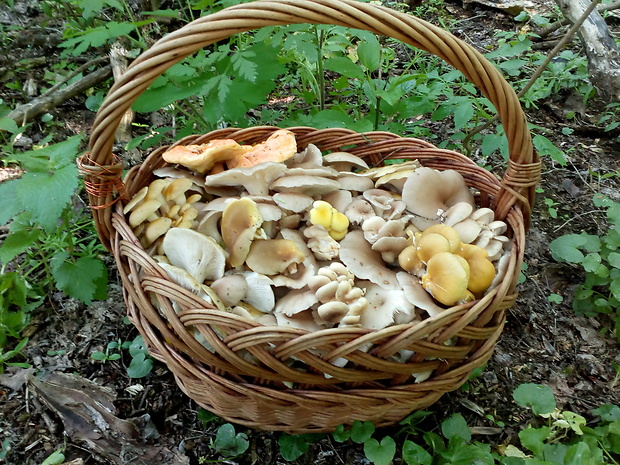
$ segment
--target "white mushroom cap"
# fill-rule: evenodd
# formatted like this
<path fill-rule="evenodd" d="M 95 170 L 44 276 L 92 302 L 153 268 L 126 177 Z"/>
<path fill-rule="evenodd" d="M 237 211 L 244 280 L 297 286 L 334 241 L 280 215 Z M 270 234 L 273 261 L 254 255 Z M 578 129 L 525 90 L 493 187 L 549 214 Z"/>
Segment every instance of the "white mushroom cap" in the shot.
<path fill-rule="evenodd" d="M 280 208 L 297 213 L 298 213 L 311 209 L 314 199 L 310 196 L 298 193 L 290 192 L 281 192 L 273 194 L 273 199 Z"/>
<path fill-rule="evenodd" d="M 344 211 L 345 216 L 349 219 L 350 223 L 359 225 L 363 223 L 364 221 L 376 216 L 376 212 L 370 203 L 364 199 L 360 197 L 354 199 Z"/>
<path fill-rule="evenodd" d="M 340 189 L 340 185 L 338 181 L 320 176 L 297 175 L 293 176 L 284 176 L 276 180 L 270 184 L 269 189 L 278 192 L 291 192 L 304 194 L 312 196 L 320 195 L 324 195 L 334 191 Z"/>
<path fill-rule="evenodd" d="M 352 193 L 348 190 L 342 190 L 335 191 L 323 196 L 322 200 L 326 201 L 335 209 L 340 212 L 344 212 L 346 208 L 350 205 L 353 200 Z"/>
<path fill-rule="evenodd" d="M 243 167 L 231 169 L 220 173 L 209 175 L 205 178 L 205 183 L 207 187 L 238 186 L 243 187 L 249 194 L 256 195 L 267 195 L 269 192 L 269 186 L 273 181 L 282 176 L 286 172 L 286 167 L 283 163 L 267 162 L 249 167 Z"/>
<path fill-rule="evenodd" d="M 337 181 L 340 183 L 341 189 L 357 192 L 364 192 L 368 190 L 374 189 L 375 186 L 373 181 L 367 177 L 364 176 L 357 173 L 342 173 L 337 177 Z"/>
<path fill-rule="evenodd" d="M 449 226 L 453 226 L 459 223 L 469 217 L 472 213 L 474 209 L 474 206 L 467 202 L 458 202 L 452 206 L 446 211 L 445 216 L 444 224 Z"/>
<path fill-rule="evenodd" d="M 213 239 L 193 230 L 185 228 L 171 228 L 164 237 L 163 244 L 163 250 L 172 265 L 180 267 L 189 272 L 200 284 L 207 280 L 214 280 L 224 276 L 225 258 L 225 252 Z"/>
<path fill-rule="evenodd" d="M 261 312 L 266 313 L 273 311 L 275 304 L 275 295 L 272 287 L 273 281 L 268 277 L 259 273 L 253 272 L 243 272 L 242 274 L 246 280 L 247 286 L 247 292 L 242 301 L 246 302 Z"/>
<path fill-rule="evenodd" d="M 474 197 L 460 173 L 453 170 L 437 171 L 430 168 L 423 167 L 414 171 L 409 177 L 403 186 L 402 199 L 406 204 L 409 212 L 427 218 L 435 218 L 443 214 L 453 205 L 460 202 L 466 202 L 475 207 Z"/>
<path fill-rule="evenodd" d="M 367 299 L 368 305 L 364 312 L 361 314 L 360 323 L 362 327 L 376 330 L 384 328 L 394 323 L 395 316 L 399 313 L 404 313 L 408 315 L 414 315 L 415 306 L 407 300 L 404 293 L 401 289 L 387 289 L 375 284 L 367 284 L 366 289 L 365 298 Z"/>
<path fill-rule="evenodd" d="M 426 292 L 417 278 L 406 272 L 397 272 L 397 279 L 399 284 L 402 288 L 406 298 L 410 303 L 423 310 L 424 310 L 432 317 L 437 315 L 446 310 L 445 309 L 437 305 L 428 292 Z"/>
<path fill-rule="evenodd" d="M 288 167 L 315 167 L 323 165 L 322 160 L 323 155 L 321 151 L 313 144 L 309 144 L 305 149 L 287 160 L 285 162 Z"/>
<path fill-rule="evenodd" d="M 290 317 L 300 312 L 311 309 L 316 304 L 319 302 L 314 292 L 306 289 L 295 289 L 290 291 L 278 300 L 274 312 L 277 313 L 282 313 L 287 316 Z"/>
<path fill-rule="evenodd" d="M 243 299 L 247 295 L 248 287 L 246 280 L 242 274 L 230 274 L 216 280 L 210 285 L 211 288 L 225 305 L 230 307 L 235 305 Z"/>
<path fill-rule="evenodd" d="M 327 154 L 323 156 L 323 164 L 330 166 L 339 171 L 345 172 L 349 172 L 354 169 L 363 170 L 369 169 L 368 164 L 361 158 L 348 152 L 332 152 L 334 153 Z"/>
<path fill-rule="evenodd" d="M 482 230 L 482 226 L 477 222 L 470 218 L 466 218 L 466 219 L 457 223 L 453 225 L 454 230 L 458 233 L 461 240 L 464 243 L 470 244 L 476 239 Z"/>
<path fill-rule="evenodd" d="M 372 250 L 371 245 L 364 239 L 363 232 L 359 230 L 353 230 L 348 233 L 340 243 L 340 258 L 342 262 L 348 269 L 352 273 L 359 279 L 365 279 L 379 285 L 385 289 L 398 289 L 399 287 L 396 277 L 396 273 L 387 267 L 382 258 L 380 253 Z"/>

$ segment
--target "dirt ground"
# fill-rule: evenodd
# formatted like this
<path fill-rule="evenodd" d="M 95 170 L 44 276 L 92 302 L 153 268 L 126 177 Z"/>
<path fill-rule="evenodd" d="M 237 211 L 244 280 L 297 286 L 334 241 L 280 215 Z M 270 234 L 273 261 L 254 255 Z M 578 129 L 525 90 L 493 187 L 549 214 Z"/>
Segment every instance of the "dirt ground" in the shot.
<path fill-rule="evenodd" d="M 620 201 L 618 177 L 602 179 L 596 176 L 619 171 L 620 144 L 616 134 L 607 134 L 593 126 L 597 110 L 588 108 L 570 137 L 555 131 L 554 142 L 564 148 L 572 148 L 569 165 L 562 167 L 547 160 L 527 245 L 525 279 L 520 285 L 518 302 L 508 313 L 506 328 L 486 369 L 465 388 L 446 395 L 428 410 L 436 413 L 423 424 L 431 429 L 451 413 L 460 412 L 477 431 L 476 440 L 497 445 L 514 442 L 517 433 L 529 420 L 528 414 L 514 403 L 511 393 L 519 384 L 531 382 L 549 385 L 555 394 L 559 407 L 592 418 L 588 411 L 602 404 L 620 405 L 619 346 L 609 331 L 610 322 L 604 318 L 576 317 L 571 307 L 573 293 L 584 276 L 578 268 L 555 262 L 551 257 L 548 244 L 556 236 L 574 232 L 598 232 L 602 226 L 602 214 L 592 206 L 592 196 L 599 191 Z M 89 355 L 114 340 L 131 341 L 137 334 L 137 330 L 123 322 L 125 312 L 120 285 L 112 260 L 108 257 L 110 276 L 109 300 L 86 306 L 57 293 L 51 297 L 49 307 L 37 314 L 26 332 L 31 339 L 24 353 L 32 369 L 9 371 L 0 381 L 0 440 L 9 439 L 13 449 L 6 462 L 12 465 L 40 464 L 54 450 L 65 445 L 66 462 L 74 464 L 106 464 L 111 462 L 93 451 L 92 443 L 101 445 L 101 437 L 89 430 L 66 431 L 57 414 L 32 392 L 25 378 L 34 372 L 61 373 L 89 380 L 109 390 L 106 395 L 120 428 L 130 428 L 122 419 L 135 419 L 137 426 L 137 443 L 147 455 L 169 458 L 156 463 L 198 463 L 219 458 L 210 448 L 218 423 L 203 425 L 197 419 L 197 406 L 181 392 L 166 367 L 158 363 L 149 377 L 131 380 L 126 373 L 127 357 L 103 363 L 92 359 Z M 462 6 L 451 4 L 450 8 L 463 17 L 485 16 L 485 20 L 464 22 L 457 32 L 465 39 L 490 39 L 490 31 L 497 27 L 514 27 L 510 16 L 476 5 Z M 361 446 L 349 443 L 339 444 L 327 437 L 314 443 L 298 463 L 325 463 L 358 464 L 367 463 Z M 249 436 L 250 448 L 244 455 L 226 463 L 253 464 L 286 463 L 278 454 L 277 435 L 236 427 Z M 52 112 L 58 118 L 67 118 L 67 128 L 76 131 L 87 128 L 94 115 L 84 110 L 83 99 L 77 98 Z M 528 112 L 529 121 L 546 128 L 557 128 L 566 121 L 561 117 L 562 99 L 557 97 L 536 111 Z M 81 402 L 70 390 L 53 394 L 56 401 Z M 551 218 L 545 198 L 555 201 L 558 218 Z M 563 296 L 562 304 L 549 302 L 547 298 L 553 293 Z M 31 136 L 35 141 L 41 135 L 36 124 Z M 8 102 L 9 89 L 2 89 L 0 96 Z M 496 421 L 505 422 L 506 428 L 497 428 Z M 388 427 L 380 436 L 396 431 Z"/>

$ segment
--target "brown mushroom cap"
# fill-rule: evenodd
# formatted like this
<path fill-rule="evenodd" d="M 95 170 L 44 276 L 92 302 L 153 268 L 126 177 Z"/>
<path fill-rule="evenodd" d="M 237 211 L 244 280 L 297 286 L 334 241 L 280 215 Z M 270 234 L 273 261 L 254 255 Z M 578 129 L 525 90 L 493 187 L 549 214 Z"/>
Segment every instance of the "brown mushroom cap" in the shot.
<path fill-rule="evenodd" d="M 256 145 L 247 150 L 242 156 L 233 158 L 227 161 L 227 166 L 232 169 L 240 167 L 249 167 L 268 162 L 275 162 L 280 163 L 285 161 L 294 156 L 297 152 L 297 146 L 295 136 L 291 131 L 285 129 L 281 129 L 276 131 L 263 142 Z"/>
<path fill-rule="evenodd" d="M 173 163 L 182 165 L 194 171 L 202 174 L 210 170 L 215 163 L 226 160 L 230 160 L 243 154 L 247 149 L 242 148 L 237 142 L 231 139 L 210 140 L 207 144 L 197 145 L 178 145 L 170 149 L 163 154 L 162 158 L 169 163 Z"/>

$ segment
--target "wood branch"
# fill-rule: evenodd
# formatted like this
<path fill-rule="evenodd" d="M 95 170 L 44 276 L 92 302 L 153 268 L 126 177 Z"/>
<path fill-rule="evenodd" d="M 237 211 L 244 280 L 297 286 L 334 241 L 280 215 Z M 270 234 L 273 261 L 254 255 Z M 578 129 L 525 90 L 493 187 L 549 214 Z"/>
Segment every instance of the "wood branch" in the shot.
<path fill-rule="evenodd" d="M 593 11 L 583 23 L 579 30 L 579 35 L 583 44 L 588 60 L 590 79 L 593 85 L 597 90 L 601 99 L 607 102 L 620 102 L 620 51 L 604 20 L 598 11 Z M 555 0 L 567 19 L 574 23 L 581 17 L 590 4 L 590 0 Z"/>
<path fill-rule="evenodd" d="M 564 18 L 542 29 L 537 32 L 539 39 L 537 40 L 541 40 L 547 37 L 552 33 L 556 31 L 562 27 L 570 24 L 571 23 L 568 19 Z M 600 14 L 606 11 L 611 11 L 616 9 L 620 9 L 620 1 L 614 3 L 601 5 L 597 5 L 597 10 Z"/>
<path fill-rule="evenodd" d="M 112 74 L 112 70 L 110 66 L 106 66 L 89 74 L 80 80 L 53 93 L 33 99 L 31 102 L 21 105 L 6 116 L 12 119 L 19 125 L 25 125 L 26 123 L 56 107 L 66 101 L 82 93 L 88 89 L 108 79 Z"/>

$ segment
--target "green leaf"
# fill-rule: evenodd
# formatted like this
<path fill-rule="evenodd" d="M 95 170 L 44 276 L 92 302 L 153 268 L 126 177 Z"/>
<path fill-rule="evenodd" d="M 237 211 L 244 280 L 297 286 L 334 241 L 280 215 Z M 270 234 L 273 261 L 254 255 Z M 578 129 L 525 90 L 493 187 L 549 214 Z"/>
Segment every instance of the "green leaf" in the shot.
<path fill-rule="evenodd" d="M 36 244 L 36 242 L 40 236 L 41 232 L 39 228 L 26 227 L 24 223 L 16 219 L 11 225 L 9 234 L 5 239 L 0 246 L 0 262 L 6 264 L 18 255 Z"/>
<path fill-rule="evenodd" d="M 350 59 L 346 57 L 332 57 L 326 59 L 324 63 L 324 69 L 335 72 L 340 74 L 348 78 L 357 79 L 364 79 L 364 72 L 362 68 Z"/>
<path fill-rule="evenodd" d="M 473 105 L 469 102 L 465 102 L 458 105 L 454 110 L 454 116 L 455 130 L 463 129 L 467 124 L 474 116 L 474 110 Z"/>
<path fill-rule="evenodd" d="M 280 452 L 283 458 L 288 461 L 293 461 L 300 457 L 308 450 L 310 443 L 303 435 L 292 435 L 284 433 L 278 438 L 278 443 L 280 448 Z"/>
<path fill-rule="evenodd" d="M 61 449 L 55 451 L 46 458 L 41 464 L 42 465 L 57 465 L 62 464 L 65 460 L 65 456 L 62 451 Z"/>
<path fill-rule="evenodd" d="M 607 260 L 610 265 L 615 268 L 620 269 L 620 253 L 614 252 L 613 252 L 608 255 Z"/>
<path fill-rule="evenodd" d="M 91 354 L 91 358 L 95 360 L 102 361 L 107 359 L 105 358 L 107 358 L 105 353 L 100 351 L 96 351 L 92 353 Z"/>
<path fill-rule="evenodd" d="M 364 452 L 367 458 L 376 465 L 389 465 L 393 460 L 396 450 L 396 445 L 394 439 L 389 436 L 387 436 L 382 439 L 380 444 L 375 438 L 368 439 L 364 444 Z"/>
<path fill-rule="evenodd" d="M 550 157 L 557 162 L 562 166 L 566 166 L 567 160 L 564 152 L 555 146 L 549 139 L 544 136 L 540 135 L 534 135 L 532 140 L 533 144 L 540 155 L 546 155 Z"/>
<path fill-rule="evenodd" d="M 38 223 L 47 231 L 52 231 L 57 228 L 57 223 L 64 209 L 70 202 L 73 194 L 78 185 L 78 174 L 76 165 L 68 165 L 64 167 L 48 173 L 32 172 L 26 172 L 21 178 L 15 191 L 18 199 L 23 208 L 31 213 L 33 222 Z"/>
<path fill-rule="evenodd" d="M 55 255 L 51 261 L 51 267 L 52 275 L 56 283 L 57 289 L 61 290 L 71 297 L 90 305 L 95 298 L 99 297 L 101 283 L 107 283 L 107 271 L 103 262 L 99 259 L 88 257 L 81 257 L 74 261 L 70 260 L 67 253 L 62 252 Z"/>
<path fill-rule="evenodd" d="M 218 429 L 214 443 L 214 448 L 222 454 L 231 457 L 240 455 L 246 451 L 250 445 L 246 435 L 243 433 L 236 433 L 233 424 L 227 423 L 219 427 Z"/>
<path fill-rule="evenodd" d="M 353 442 L 360 444 L 364 442 L 370 438 L 375 431 L 375 427 L 373 423 L 369 421 L 361 422 L 357 420 L 353 423 L 351 430 L 351 438 Z"/>
<path fill-rule="evenodd" d="M 367 70 L 371 72 L 375 71 L 379 68 L 381 59 L 381 46 L 377 38 L 373 35 L 365 38 L 358 43 L 357 50 L 358 57 L 360 62 Z"/>
<path fill-rule="evenodd" d="M 466 442 L 471 441 L 471 431 L 462 415 L 457 413 L 451 416 L 442 422 L 441 429 L 444 436 L 449 440 L 458 437 L 462 439 Z"/>
<path fill-rule="evenodd" d="M 620 407 L 615 405 L 605 404 L 597 408 L 592 410 L 592 414 L 600 416 L 601 420 L 607 422 L 611 422 L 616 420 L 620 420 Z"/>
<path fill-rule="evenodd" d="M 426 450 L 414 442 L 409 440 L 405 440 L 402 447 L 402 455 L 403 459 L 407 465 L 431 465 L 433 458 Z"/>
<path fill-rule="evenodd" d="M 13 134 L 19 132 L 19 127 L 15 121 L 11 118 L 7 117 L 3 117 L 1 118 L 0 119 L 0 131 L 3 130 L 7 131 Z"/>
<path fill-rule="evenodd" d="M 335 441 L 340 443 L 345 442 L 351 437 L 351 433 L 350 430 L 346 430 L 343 424 L 337 426 L 334 432 L 332 432 L 332 436 Z"/>
<path fill-rule="evenodd" d="M 127 373 L 130 378 L 141 378 L 147 376 L 151 372 L 153 365 L 153 360 L 144 353 L 140 353 L 133 357 L 130 364 L 127 368 Z"/>
<path fill-rule="evenodd" d="M 542 456 L 543 452 L 544 442 L 550 436 L 550 428 L 545 426 L 540 428 L 527 428 L 519 432 L 518 435 L 523 446 L 531 451 L 537 456 Z"/>
<path fill-rule="evenodd" d="M 568 234 L 559 237 L 551 241 L 549 248 L 555 260 L 570 263 L 582 263 L 584 259 L 584 254 L 578 249 L 585 245 L 586 239 L 583 235 L 577 234 Z"/>
<path fill-rule="evenodd" d="M 516 388 L 513 393 L 513 397 L 516 403 L 522 407 L 531 407 L 534 414 L 539 415 L 551 413 L 555 410 L 556 406 L 555 398 L 549 386 L 530 383 L 525 383 Z"/>
<path fill-rule="evenodd" d="M 11 219 L 16 217 L 23 209 L 20 203 L 16 197 L 16 189 L 20 180 L 18 179 L 11 180 L 0 183 L 0 225 L 4 225 Z"/>
<path fill-rule="evenodd" d="M 589 446 L 584 442 L 580 442 L 573 445 L 566 451 L 564 458 L 564 464 L 569 465 L 589 465 L 594 462 L 592 462 L 592 456 Z"/>

